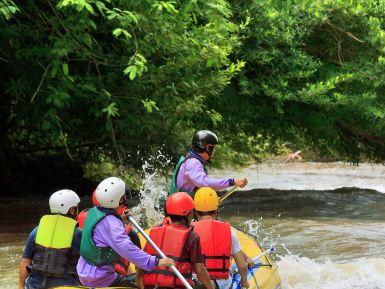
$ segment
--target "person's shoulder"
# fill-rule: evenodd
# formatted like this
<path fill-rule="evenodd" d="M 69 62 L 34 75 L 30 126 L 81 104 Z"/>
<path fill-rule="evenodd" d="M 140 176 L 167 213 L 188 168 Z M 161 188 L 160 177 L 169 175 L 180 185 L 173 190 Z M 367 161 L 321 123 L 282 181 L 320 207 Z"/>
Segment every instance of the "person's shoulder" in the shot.
<path fill-rule="evenodd" d="M 37 233 L 38 227 L 37 225 L 30 233 L 27 239 L 27 247 L 30 246 L 32 246 L 36 240 Z"/>
<path fill-rule="evenodd" d="M 185 162 L 186 166 L 186 168 L 199 167 L 197 166 L 202 167 L 203 167 L 203 165 L 199 160 L 194 157 L 190 157 L 192 158 L 188 158 Z"/>
<path fill-rule="evenodd" d="M 236 233 L 236 231 L 232 228 L 230 223 L 226 221 L 222 220 L 217 220 L 219 219 L 215 220 L 214 219 L 214 223 L 218 224 L 218 225 L 227 229 L 227 228 L 232 232 Z"/>
<path fill-rule="evenodd" d="M 231 232 L 230 237 L 232 246 L 235 246 L 233 250 L 238 251 L 236 252 L 235 253 L 241 250 L 241 246 L 240 241 L 236 232 L 237 231 L 231 230 Z"/>
<path fill-rule="evenodd" d="M 120 218 L 116 215 L 112 214 L 105 215 L 107 216 L 98 222 L 104 224 L 101 226 L 109 227 L 114 226 L 112 227 L 120 226 L 124 228 L 124 224 L 121 218 Z"/>
<path fill-rule="evenodd" d="M 40 226 L 36 226 L 31 232 L 30 231 L 29 238 L 34 238 L 35 239 L 37 234 L 38 228 Z"/>
<path fill-rule="evenodd" d="M 230 231 L 231 233 L 231 237 L 237 239 L 238 239 L 238 237 L 237 232 L 233 229 L 231 227 Z"/>
<path fill-rule="evenodd" d="M 190 242 L 197 241 L 195 240 L 200 240 L 200 237 L 195 231 L 191 230 L 187 238 Z"/>
<path fill-rule="evenodd" d="M 106 215 L 101 221 L 107 220 L 109 221 L 111 220 L 116 221 L 120 221 L 118 216 L 112 213 L 107 213 Z"/>

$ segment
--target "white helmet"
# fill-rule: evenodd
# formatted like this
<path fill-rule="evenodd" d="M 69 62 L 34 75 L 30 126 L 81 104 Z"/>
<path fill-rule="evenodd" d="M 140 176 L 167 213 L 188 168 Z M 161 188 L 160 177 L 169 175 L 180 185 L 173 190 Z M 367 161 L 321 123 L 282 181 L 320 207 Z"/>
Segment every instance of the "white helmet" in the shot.
<path fill-rule="evenodd" d="M 49 200 L 49 204 L 51 212 L 52 213 L 67 214 L 69 210 L 71 207 L 75 207 L 80 203 L 80 199 L 79 197 L 74 191 L 65 189 L 64 190 L 60 190 L 52 194 Z"/>
<path fill-rule="evenodd" d="M 110 177 L 102 181 L 97 187 L 95 195 L 98 201 L 102 207 L 109 208 L 115 208 L 119 207 L 119 202 L 121 198 L 125 193 L 125 185 L 124 181 L 119 178 L 115 177 Z"/>

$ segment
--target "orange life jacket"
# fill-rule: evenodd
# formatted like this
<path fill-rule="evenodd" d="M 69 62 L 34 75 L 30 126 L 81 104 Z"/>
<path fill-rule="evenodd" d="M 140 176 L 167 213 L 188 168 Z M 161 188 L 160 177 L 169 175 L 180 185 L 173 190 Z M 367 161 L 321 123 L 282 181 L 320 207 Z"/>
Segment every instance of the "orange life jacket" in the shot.
<path fill-rule="evenodd" d="M 192 283 L 192 265 L 190 262 L 189 258 L 182 258 L 186 240 L 192 229 L 184 226 L 171 224 L 166 221 L 162 225 L 153 227 L 150 232 L 150 237 L 155 243 L 164 253 L 168 257 L 174 259 L 175 266 L 191 285 Z M 143 278 L 143 282 L 144 286 L 155 287 L 182 288 L 186 287 L 181 282 L 170 268 L 157 266 L 153 271 L 145 272 Z M 156 257 L 157 253 L 153 247 L 148 243 L 145 244 L 144 251 Z"/>
<path fill-rule="evenodd" d="M 193 223 L 194 228 L 194 232 L 200 236 L 201 249 L 205 265 L 211 279 L 227 279 L 229 276 L 231 249 L 231 230 L 230 225 L 231 224 L 215 220 L 206 220 Z"/>

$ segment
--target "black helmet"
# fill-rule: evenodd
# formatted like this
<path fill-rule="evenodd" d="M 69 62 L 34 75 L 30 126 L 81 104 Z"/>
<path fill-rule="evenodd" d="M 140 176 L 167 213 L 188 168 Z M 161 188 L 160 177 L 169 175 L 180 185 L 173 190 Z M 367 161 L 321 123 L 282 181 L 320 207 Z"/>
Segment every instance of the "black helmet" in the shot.
<path fill-rule="evenodd" d="M 218 144 L 218 137 L 212 132 L 208 130 L 202 130 L 197 132 L 193 135 L 192 142 L 192 146 L 199 152 L 207 151 L 211 156 L 213 149 L 208 149 L 207 145 L 209 145 L 213 146 L 217 144 Z"/>

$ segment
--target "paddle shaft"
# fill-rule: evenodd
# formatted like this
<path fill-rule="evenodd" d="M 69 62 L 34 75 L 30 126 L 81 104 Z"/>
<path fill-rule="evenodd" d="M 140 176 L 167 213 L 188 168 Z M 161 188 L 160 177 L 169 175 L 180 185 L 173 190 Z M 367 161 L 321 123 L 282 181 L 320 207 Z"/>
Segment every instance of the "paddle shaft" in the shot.
<path fill-rule="evenodd" d="M 239 187 L 238 186 L 234 186 L 230 191 L 226 193 L 220 198 L 219 199 L 219 205 L 221 205 L 226 198 L 227 198 L 239 189 Z"/>
<path fill-rule="evenodd" d="M 136 221 L 132 216 L 128 216 L 128 219 L 143 236 L 152 246 L 162 258 L 168 258 L 145 232 L 139 225 Z M 189 289 L 193 289 L 191 286 L 183 276 L 177 269 L 174 265 L 170 267 L 177 276 L 182 282 L 185 286 L 185 287 Z M 171 243 L 174 240 L 170 240 Z"/>
<path fill-rule="evenodd" d="M 271 253 L 271 252 L 275 250 L 275 249 L 270 248 L 268 249 L 260 254 L 261 255 L 256 256 L 253 260 L 255 262 L 257 261 L 266 255 Z"/>
<path fill-rule="evenodd" d="M 268 254 L 269 254 L 275 250 L 274 248 L 270 248 L 260 254 L 254 258 L 253 257 L 253 261 L 254 263 L 258 261 L 258 260 L 262 258 Z M 238 272 L 238 269 L 234 272 L 234 273 Z"/>

